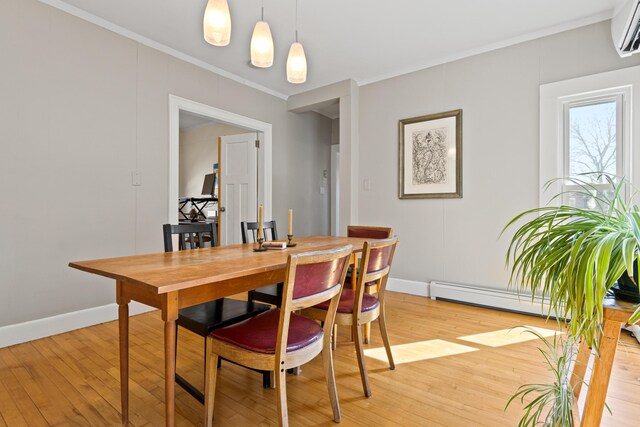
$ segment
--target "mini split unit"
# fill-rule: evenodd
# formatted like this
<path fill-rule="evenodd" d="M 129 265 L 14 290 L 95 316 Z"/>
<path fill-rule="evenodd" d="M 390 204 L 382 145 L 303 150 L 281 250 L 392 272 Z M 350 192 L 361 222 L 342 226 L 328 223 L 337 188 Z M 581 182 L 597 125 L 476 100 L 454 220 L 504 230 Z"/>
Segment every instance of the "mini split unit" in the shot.
<path fill-rule="evenodd" d="M 640 51 L 640 0 L 630 0 L 616 13 L 611 22 L 611 30 L 614 44 L 620 56 L 624 58 Z"/>

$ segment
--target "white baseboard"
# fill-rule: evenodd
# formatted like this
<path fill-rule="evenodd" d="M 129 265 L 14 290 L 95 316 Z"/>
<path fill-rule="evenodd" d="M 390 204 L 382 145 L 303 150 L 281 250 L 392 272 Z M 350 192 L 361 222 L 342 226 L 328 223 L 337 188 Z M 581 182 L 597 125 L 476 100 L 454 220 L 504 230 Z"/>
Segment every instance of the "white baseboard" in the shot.
<path fill-rule="evenodd" d="M 532 301 L 531 295 L 525 295 L 519 296 L 513 291 L 504 290 L 442 282 L 432 281 L 430 284 L 430 295 L 432 299 L 444 299 L 505 310 L 527 313 L 538 315 L 546 315 L 548 308 L 548 301 L 536 296 Z"/>
<path fill-rule="evenodd" d="M 0 327 L 0 348 L 30 341 L 98 324 L 115 320 L 118 318 L 118 307 L 116 303 L 107 305 L 86 309 L 22 323 Z M 129 306 L 130 316 L 154 310 L 156 309 L 137 302 L 131 302 Z"/>
<path fill-rule="evenodd" d="M 421 282 L 402 279 L 394 278 L 390 277 L 387 282 L 386 290 L 397 292 L 420 296 L 428 297 L 430 293 L 429 292 L 429 283 L 425 282 Z"/>

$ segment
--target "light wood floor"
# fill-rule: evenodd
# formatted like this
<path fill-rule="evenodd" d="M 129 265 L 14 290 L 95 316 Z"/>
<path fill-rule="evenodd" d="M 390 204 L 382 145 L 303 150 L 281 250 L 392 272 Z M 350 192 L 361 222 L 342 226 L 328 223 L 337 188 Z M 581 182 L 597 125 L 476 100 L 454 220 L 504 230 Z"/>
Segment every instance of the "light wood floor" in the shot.
<path fill-rule="evenodd" d="M 556 323 L 545 324 L 543 319 L 430 300 L 419 297 L 390 293 L 388 305 L 389 329 L 392 345 L 400 345 L 437 339 L 477 349 L 468 353 L 398 364 L 395 371 L 389 371 L 386 363 L 367 357 L 373 396 L 368 400 L 363 397 L 354 351 L 346 330 L 341 330 L 335 357 L 338 388 L 343 418 L 341 426 L 515 426 L 520 415 L 518 405 L 503 413 L 505 402 L 521 383 L 547 381 L 550 377 L 543 366 L 534 341 L 493 348 L 462 341 L 457 337 L 525 325 L 554 328 Z M 0 349 L 0 426 L 91 425 L 118 425 L 120 420 L 117 323 L 111 322 L 7 348 Z M 163 370 L 162 323 L 157 312 L 136 316 L 131 322 L 130 402 L 131 424 L 135 426 L 159 426 L 163 424 Z M 219 426 L 268 426 L 276 423 L 274 390 L 263 390 L 259 374 L 224 362 L 219 377 L 215 424 Z M 640 415 L 640 347 L 624 332 L 610 386 L 608 403 L 614 415 L 605 414 L 604 426 L 637 426 Z M 320 358 L 303 367 L 302 375 L 288 377 L 289 414 L 292 426 L 333 426 Z M 201 339 L 181 330 L 177 369 L 198 385 L 202 384 Z M 177 426 L 202 425 L 202 406 L 178 387 L 176 398 Z M 371 348 L 382 347 L 376 324 L 374 324 Z"/>

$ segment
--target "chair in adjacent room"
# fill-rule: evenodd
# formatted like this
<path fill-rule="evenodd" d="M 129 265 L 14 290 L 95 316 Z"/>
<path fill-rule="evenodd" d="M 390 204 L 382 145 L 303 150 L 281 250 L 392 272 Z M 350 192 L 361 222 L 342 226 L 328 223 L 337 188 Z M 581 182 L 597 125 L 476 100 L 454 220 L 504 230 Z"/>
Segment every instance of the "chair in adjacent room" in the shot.
<path fill-rule="evenodd" d="M 185 308 L 179 310 L 179 315 L 176 324 L 204 338 L 205 351 L 206 353 L 206 338 L 212 330 L 233 324 L 268 310 L 271 306 L 250 301 L 243 301 L 226 298 L 216 300 Z M 163 225 L 164 246 L 165 252 L 173 252 L 173 236 L 178 235 L 178 250 L 186 250 L 217 246 L 217 235 L 215 223 L 193 223 L 175 225 L 167 224 Z M 204 394 L 176 372 L 175 378 L 176 383 L 182 387 L 191 395 L 204 404 Z M 269 387 L 269 372 L 263 372 L 263 386 Z M 177 345 L 177 330 L 176 332 L 176 347 Z"/>
<path fill-rule="evenodd" d="M 256 369 L 274 371 L 275 375 L 278 416 L 280 425 L 288 426 L 286 383 L 286 370 L 306 363 L 322 353 L 324 367 L 334 421 L 340 422 L 340 411 L 334 374 L 331 344 L 331 331 L 345 278 L 352 247 L 349 245 L 329 250 L 289 255 L 283 293 L 284 297 L 280 308 L 274 308 L 235 325 L 215 330 L 208 336 L 206 363 L 205 400 L 205 425 L 212 426 L 216 388 L 217 372 L 216 365 L 219 357 Z M 323 302 L 327 305 L 321 320 L 325 326 L 294 312 Z"/>
<path fill-rule="evenodd" d="M 359 272 L 355 290 L 347 288 L 343 290 L 335 319 L 335 324 L 351 326 L 355 340 L 356 353 L 365 396 L 370 398 L 371 392 L 364 357 L 362 325 L 378 319 L 382 338 L 391 370 L 395 368 L 386 326 L 385 311 L 385 290 L 398 238 L 394 238 L 369 241 L 365 242 L 359 268 Z M 327 303 L 322 303 L 311 308 L 303 310 L 302 314 L 317 320 L 322 320 L 331 309 Z M 365 292 L 366 285 L 374 281 L 378 289 L 376 296 Z"/>
<path fill-rule="evenodd" d="M 361 226 L 349 225 L 347 228 L 347 237 L 358 237 L 370 239 L 385 239 L 393 236 L 393 229 L 389 227 L 371 226 Z M 371 335 L 370 323 L 366 323 L 364 326 L 364 343 L 367 344 L 370 342 L 370 333 Z M 365 288 L 365 292 L 371 294 L 375 294 L 377 290 L 373 283 L 367 285 Z M 355 278 L 352 280 L 351 269 L 347 275 L 347 283 L 355 283 Z M 335 347 L 335 340 L 334 345 Z"/>
<path fill-rule="evenodd" d="M 248 292 L 248 301 L 257 301 L 267 303 L 279 307 L 282 300 L 283 283 L 279 283 L 262 287 Z M 244 220 L 241 224 L 241 232 L 243 243 L 255 243 L 257 238 L 258 222 L 245 222 Z M 263 234 L 265 241 L 278 240 L 276 220 L 263 222 Z"/>

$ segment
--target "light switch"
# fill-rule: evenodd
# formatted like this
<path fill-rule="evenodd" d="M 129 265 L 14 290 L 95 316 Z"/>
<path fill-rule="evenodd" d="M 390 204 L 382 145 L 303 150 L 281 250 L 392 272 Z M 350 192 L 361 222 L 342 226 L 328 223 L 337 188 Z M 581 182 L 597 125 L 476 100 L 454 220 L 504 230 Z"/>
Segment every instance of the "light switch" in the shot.
<path fill-rule="evenodd" d="M 140 173 L 136 172 L 132 172 L 132 186 L 141 186 L 141 178 Z"/>
<path fill-rule="evenodd" d="M 371 189 L 371 183 L 370 179 L 367 178 L 363 180 L 363 190 L 366 191 L 370 191 Z"/>

